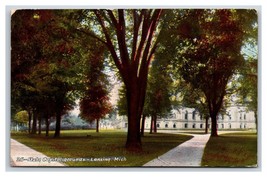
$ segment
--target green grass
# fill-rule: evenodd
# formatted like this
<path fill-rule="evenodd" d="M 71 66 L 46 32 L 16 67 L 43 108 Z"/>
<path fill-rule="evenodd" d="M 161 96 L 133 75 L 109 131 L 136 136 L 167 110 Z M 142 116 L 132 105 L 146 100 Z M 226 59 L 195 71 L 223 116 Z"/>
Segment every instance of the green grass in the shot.
<path fill-rule="evenodd" d="M 145 137 L 142 138 L 142 143 L 143 151 L 138 153 L 129 152 L 125 150 L 124 146 L 126 141 L 126 132 L 118 131 L 103 131 L 99 133 L 95 133 L 94 130 L 74 130 L 72 131 L 61 131 L 61 137 L 56 139 L 52 137 L 44 137 L 44 135 L 39 136 L 37 135 L 29 135 L 25 133 L 12 133 L 11 136 L 14 139 L 50 157 L 73 158 L 92 158 L 115 157 L 123 157 L 121 161 L 116 160 L 100 162 L 65 162 L 69 166 L 131 166 L 141 166 L 147 162 L 161 155 L 185 141 L 189 140 L 191 136 L 180 135 L 170 134 L 145 134 Z"/>
<path fill-rule="evenodd" d="M 242 132 L 240 133 L 231 133 L 223 134 L 218 137 L 211 137 L 206 146 L 202 160 L 202 166 L 217 167 L 248 167 L 257 165 L 257 134 L 250 132 Z"/>

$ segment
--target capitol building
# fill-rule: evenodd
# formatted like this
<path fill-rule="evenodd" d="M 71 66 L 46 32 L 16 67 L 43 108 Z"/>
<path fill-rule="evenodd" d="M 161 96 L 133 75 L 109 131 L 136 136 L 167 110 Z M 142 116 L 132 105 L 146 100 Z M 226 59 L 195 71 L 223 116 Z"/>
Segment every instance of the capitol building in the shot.
<path fill-rule="evenodd" d="M 204 132 L 206 125 L 206 121 L 204 117 L 197 111 L 193 108 L 187 108 L 183 107 L 178 109 L 172 110 L 168 116 L 164 117 L 158 117 L 156 122 L 157 129 L 169 130 L 173 129 L 174 130 L 199 130 L 203 129 Z M 253 111 L 248 111 L 246 107 L 238 106 L 232 106 L 228 107 L 225 114 L 219 114 L 218 117 L 217 126 L 219 130 L 231 130 L 229 129 L 235 130 L 256 129 L 256 120 L 255 115 Z M 117 113 L 115 120 L 104 119 L 100 120 L 100 129 L 127 129 L 128 125 L 127 116 L 119 116 Z M 145 128 L 146 130 L 150 129 L 151 121 L 151 117 L 147 117 L 145 123 Z M 208 128 L 211 129 L 211 119 L 209 119 L 208 124 Z"/>
<path fill-rule="evenodd" d="M 169 117 L 163 118 L 158 118 L 157 122 L 156 124 L 158 129 L 205 129 L 206 124 L 205 126 L 206 121 L 200 113 L 198 112 L 193 108 L 182 108 L 177 110 L 173 110 Z M 256 119 L 253 111 L 246 111 L 246 107 L 238 107 L 234 106 L 236 107 L 229 107 L 226 112 L 226 114 L 218 114 L 217 128 L 220 129 L 256 129 Z M 150 118 L 146 120 L 145 128 L 147 129 L 150 128 Z M 208 126 L 208 128 L 211 128 L 211 119 L 209 119 Z"/>

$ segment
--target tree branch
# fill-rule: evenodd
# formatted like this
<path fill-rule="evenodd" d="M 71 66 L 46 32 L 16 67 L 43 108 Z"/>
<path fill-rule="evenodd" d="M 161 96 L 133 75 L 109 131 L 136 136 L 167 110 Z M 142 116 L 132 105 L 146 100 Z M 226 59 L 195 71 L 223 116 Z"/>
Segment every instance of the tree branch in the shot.
<path fill-rule="evenodd" d="M 94 10 L 94 12 L 96 16 L 99 23 L 100 24 L 105 36 L 106 40 L 106 45 L 108 48 L 112 56 L 115 63 L 115 64 L 119 70 L 120 71 L 123 73 L 124 73 L 124 68 L 122 66 L 121 62 L 118 57 L 115 50 L 115 47 L 114 47 L 109 34 L 103 21 L 100 14 L 99 10 Z"/>

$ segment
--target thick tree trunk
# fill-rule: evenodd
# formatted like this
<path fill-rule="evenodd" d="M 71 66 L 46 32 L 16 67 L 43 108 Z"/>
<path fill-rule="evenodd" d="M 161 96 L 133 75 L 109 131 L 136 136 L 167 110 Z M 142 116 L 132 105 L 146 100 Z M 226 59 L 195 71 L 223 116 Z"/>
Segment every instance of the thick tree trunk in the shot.
<path fill-rule="evenodd" d="M 153 121 L 154 125 L 153 127 L 154 129 L 154 133 L 157 133 L 157 116 L 155 114 L 154 119 L 154 123 Z"/>
<path fill-rule="evenodd" d="M 45 119 L 46 123 L 46 135 L 44 136 L 48 137 L 49 135 L 49 127 L 50 123 L 48 115 Z"/>
<path fill-rule="evenodd" d="M 145 123 L 146 115 L 143 115 L 142 120 L 141 132 L 141 136 L 144 136 Z"/>
<path fill-rule="evenodd" d="M 28 125 L 28 132 L 30 135 L 31 131 L 31 125 L 32 115 L 31 111 L 28 111 L 28 118 L 29 116 Z"/>
<path fill-rule="evenodd" d="M 127 90 L 127 95 L 128 115 L 128 131 L 126 145 L 126 149 L 130 151 L 142 151 L 141 137 L 140 132 L 140 126 L 141 114 L 139 106 L 141 106 L 139 100 L 140 102 L 140 94 L 138 91 L 138 87 L 132 83 L 130 84 L 132 84 L 130 89 Z"/>
<path fill-rule="evenodd" d="M 98 134 L 99 130 L 99 119 L 96 119 L 96 131 Z"/>
<path fill-rule="evenodd" d="M 128 131 L 126 144 L 126 148 L 131 151 L 141 151 L 142 149 L 141 141 L 140 128 L 140 118 L 136 118 L 137 116 L 137 115 L 129 115 L 134 117 L 128 118 Z"/>
<path fill-rule="evenodd" d="M 217 114 L 213 114 L 211 117 L 212 124 L 211 131 L 211 136 L 215 136 L 214 137 L 218 136 L 217 131 Z"/>
<path fill-rule="evenodd" d="M 56 116 L 56 123 L 55 132 L 54 136 L 55 138 L 60 137 L 61 122 L 61 111 L 57 111 Z"/>
<path fill-rule="evenodd" d="M 33 121 L 31 134 L 36 134 L 37 130 L 37 115 L 36 111 L 34 112 L 33 113 Z"/>

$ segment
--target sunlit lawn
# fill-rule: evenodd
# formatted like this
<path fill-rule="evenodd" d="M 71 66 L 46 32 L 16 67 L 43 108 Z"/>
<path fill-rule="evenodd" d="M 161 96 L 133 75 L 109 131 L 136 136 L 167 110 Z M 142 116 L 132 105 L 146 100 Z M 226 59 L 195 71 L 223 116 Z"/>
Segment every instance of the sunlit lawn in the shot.
<path fill-rule="evenodd" d="M 218 137 L 211 137 L 206 146 L 202 160 L 202 166 L 217 167 L 242 167 L 257 166 L 257 134 L 250 132 L 245 132 L 243 133 L 233 133 L 223 134 Z"/>
<path fill-rule="evenodd" d="M 70 131 L 61 131 L 61 137 L 56 139 L 51 136 L 47 138 L 42 135 L 29 135 L 25 133 L 12 133 L 10 137 L 50 157 L 67 158 L 94 158 L 117 157 L 123 161 L 114 160 L 107 162 L 108 161 L 100 162 L 65 162 L 69 166 L 141 166 L 147 162 L 159 156 L 187 140 L 192 136 L 169 134 L 146 134 L 142 139 L 143 152 L 135 153 L 126 151 L 124 147 L 126 140 L 126 132 L 120 131 L 108 130 L 97 133 L 93 130 L 74 130 Z"/>

